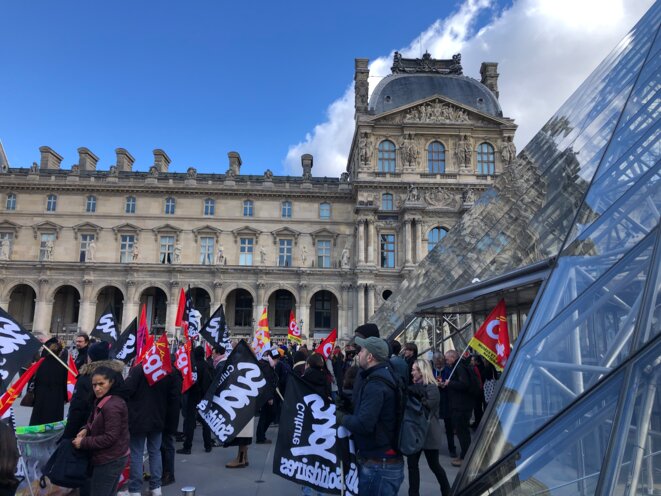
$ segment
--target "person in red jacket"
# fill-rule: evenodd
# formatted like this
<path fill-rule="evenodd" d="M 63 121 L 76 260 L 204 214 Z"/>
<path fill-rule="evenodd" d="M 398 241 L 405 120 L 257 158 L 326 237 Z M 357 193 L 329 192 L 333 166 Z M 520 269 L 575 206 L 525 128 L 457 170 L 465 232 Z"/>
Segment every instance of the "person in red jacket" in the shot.
<path fill-rule="evenodd" d="M 118 388 L 113 387 L 117 384 L 116 377 L 118 373 L 107 367 L 98 367 L 92 377 L 92 386 L 96 399 L 86 426 L 81 430 L 72 442 L 75 448 L 89 451 L 93 468 L 91 482 L 91 496 L 110 496 L 116 493 L 120 476 L 127 462 L 129 453 L 128 410 L 125 400 L 118 394 Z"/>

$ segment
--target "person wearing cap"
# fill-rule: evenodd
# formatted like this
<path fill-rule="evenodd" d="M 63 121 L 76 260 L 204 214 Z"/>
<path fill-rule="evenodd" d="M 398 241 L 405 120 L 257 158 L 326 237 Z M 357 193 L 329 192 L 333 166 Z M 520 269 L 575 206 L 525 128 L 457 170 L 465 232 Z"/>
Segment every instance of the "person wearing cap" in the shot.
<path fill-rule="evenodd" d="M 364 338 L 357 336 L 354 343 L 361 348 L 358 354 L 361 382 L 353 392 L 354 412 L 350 414 L 337 410 L 338 423 L 346 428 L 353 434 L 359 468 L 359 495 L 364 496 L 388 496 L 397 494 L 404 478 L 404 463 L 402 455 L 397 450 L 397 417 L 396 380 L 389 366 L 390 349 L 386 341 L 376 336 Z"/>
<path fill-rule="evenodd" d="M 272 441 L 266 437 L 266 431 L 274 419 L 275 411 L 274 402 L 275 392 L 264 404 L 261 408 L 256 433 L 256 444 L 271 444 Z M 265 377 L 266 381 L 273 386 L 274 392 L 278 385 L 278 377 L 275 371 L 276 366 L 281 357 L 277 348 L 271 348 L 263 353 L 262 359 L 259 362 L 260 368 Z"/>

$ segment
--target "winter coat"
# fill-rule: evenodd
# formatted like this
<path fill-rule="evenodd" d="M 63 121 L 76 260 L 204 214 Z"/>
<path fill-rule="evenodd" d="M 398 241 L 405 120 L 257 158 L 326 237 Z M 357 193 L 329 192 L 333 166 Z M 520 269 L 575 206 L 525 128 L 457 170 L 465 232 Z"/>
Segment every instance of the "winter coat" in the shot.
<path fill-rule="evenodd" d="M 95 401 L 92 413 L 86 425 L 87 433 L 81 442 L 81 449 L 90 451 L 92 465 L 99 465 L 111 462 L 129 454 L 128 409 L 126 403 L 120 396 L 109 394 Z M 99 405 L 105 398 L 109 398 L 100 409 Z"/>
<path fill-rule="evenodd" d="M 92 387 L 92 376 L 94 371 L 100 367 L 107 367 L 117 372 L 115 380 L 117 387 L 123 386 L 124 380 L 121 374 L 124 367 L 124 363 L 118 360 L 102 360 L 85 364 L 79 369 L 79 373 L 76 384 L 70 404 L 67 419 L 67 423 L 63 435 L 64 439 L 74 438 L 87 421 L 91 413 L 95 398 Z"/>
<path fill-rule="evenodd" d="M 313 390 L 323 398 L 328 399 L 331 397 L 331 389 L 327 380 L 327 376 L 325 372 L 316 368 L 308 367 L 304 372 L 302 378 Z"/>
<path fill-rule="evenodd" d="M 81 369 L 87 364 L 88 352 L 89 346 L 87 346 L 83 348 L 78 350 L 78 354 L 75 360 L 75 364 L 78 371 L 81 372 Z"/>
<path fill-rule="evenodd" d="M 266 359 L 262 359 L 257 362 L 261 371 L 265 378 L 267 384 L 268 384 L 272 387 L 265 391 L 265 402 L 274 398 L 276 394 L 275 390 L 278 385 L 278 377 L 274 369 Z"/>
<path fill-rule="evenodd" d="M 447 386 L 450 411 L 468 411 L 473 409 L 474 405 L 474 399 L 470 391 L 471 380 L 470 376 L 471 372 L 468 368 L 469 366 L 462 359 L 456 368 Z"/>
<path fill-rule="evenodd" d="M 67 376 L 67 369 L 54 357 L 47 352 L 45 359 L 39 367 L 34 377 L 34 396 L 35 394 L 34 406 L 30 420 L 30 425 L 38 425 L 61 421 L 64 419 L 64 405 L 67 400 L 67 390 L 66 386 Z"/>
<path fill-rule="evenodd" d="M 144 373 L 142 364 L 131 369 L 125 381 L 125 388 L 128 394 L 129 428 L 131 434 L 144 434 L 164 431 L 169 393 L 172 385 L 172 378 L 170 374 L 150 387 Z"/>
<path fill-rule="evenodd" d="M 171 385 L 169 392 L 165 422 L 164 432 L 174 435 L 178 430 L 182 399 L 182 394 L 181 392 L 183 379 L 181 373 L 173 366 Z"/>
<path fill-rule="evenodd" d="M 397 425 L 395 383 L 395 378 L 386 363 L 380 363 L 358 374 L 361 378 L 360 386 L 354 388 L 353 396 L 354 402 L 354 413 L 345 415 L 341 424 L 353 434 L 357 455 L 367 458 L 380 458 L 395 455 Z M 391 387 L 378 379 L 373 378 L 379 375 L 394 386 Z"/>
<path fill-rule="evenodd" d="M 443 437 L 443 431 L 438 416 L 440 397 L 439 388 L 434 384 L 414 384 L 408 387 L 413 393 L 425 399 L 427 405 L 431 412 L 430 424 L 429 428 L 423 449 L 434 450 L 440 449 Z"/>

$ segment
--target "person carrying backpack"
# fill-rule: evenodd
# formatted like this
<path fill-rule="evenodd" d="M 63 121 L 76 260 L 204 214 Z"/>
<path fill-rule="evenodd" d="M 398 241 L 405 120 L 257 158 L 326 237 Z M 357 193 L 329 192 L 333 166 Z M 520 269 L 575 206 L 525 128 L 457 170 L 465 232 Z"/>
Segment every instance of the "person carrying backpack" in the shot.
<path fill-rule="evenodd" d="M 404 465 L 403 458 L 397 447 L 397 387 L 388 363 L 389 347 L 385 340 L 374 336 L 366 338 L 356 337 L 355 344 L 361 347 L 358 357 L 361 380 L 353 392 L 354 408 L 353 415 L 337 410 L 337 422 L 353 433 L 359 468 L 359 495 L 364 496 L 393 496 L 397 494 L 404 478 Z"/>
<path fill-rule="evenodd" d="M 442 439 L 442 430 L 438 416 L 440 395 L 431 367 L 427 361 L 422 359 L 418 359 L 413 363 L 411 376 L 412 384 L 409 388 L 409 393 L 422 398 L 426 406 L 431 412 L 428 431 L 422 449 L 416 453 L 407 456 L 407 462 L 409 478 L 409 496 L 419 496 L 420 477 L 419 466 L 420 455 L 424 452 L 428 465 L 438 481 L 442 496 L 449 496 L 451 489 L 447 476 L 439 461 L 439 449 Z"/>

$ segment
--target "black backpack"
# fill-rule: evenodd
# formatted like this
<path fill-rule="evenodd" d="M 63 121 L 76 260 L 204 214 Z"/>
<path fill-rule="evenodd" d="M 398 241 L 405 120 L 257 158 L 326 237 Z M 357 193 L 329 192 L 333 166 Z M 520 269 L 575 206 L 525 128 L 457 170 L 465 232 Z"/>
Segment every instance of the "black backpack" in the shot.
<path fill-rule="evenodd" d="M 432 413 L 424 397 L 419 396 L 409 389 L 403 381 L 398 379 L 391 371 L 392 381 L 379 376 L 370 377 L 367 381 L 378 380 L 394 390 L 396 399 L 396 449 L 402 454 L 408 456 L 420 452 L 423 448 L 429 429 Z"/>

